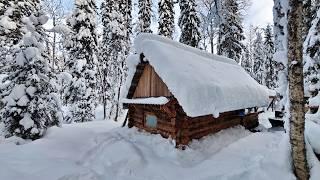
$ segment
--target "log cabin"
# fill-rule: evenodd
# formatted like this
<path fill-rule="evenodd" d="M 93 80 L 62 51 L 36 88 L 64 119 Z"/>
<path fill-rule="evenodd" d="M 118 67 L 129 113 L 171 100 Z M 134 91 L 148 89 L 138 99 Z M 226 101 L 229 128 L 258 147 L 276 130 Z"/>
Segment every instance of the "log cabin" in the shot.
<path fill-rule="evenodd" d="M 234 60 L 227 58 L 207 53 L 200 50 L 156 35 L 148 34 L 141 34 L 134 40 L 134 48 L 138 53 L 129 57 L 127 63 L 129 70 L 127 80 L 125 85 L 121 92 L 121 101 L 124 107 L 128 109 L 128 128 L 134 127 L 152 133 L 160 134 L 166 138 L 170 137 L 175 140 L 177 146 L 186 145 L 193 139 L 198 139 L 226 128 L 241 125 L 249 129 L 258 126 L 258 115 L 257 108 L 267 106 L 269 101 L 268 89 L 264 86 L 260 85 L 240 66 Z"/>

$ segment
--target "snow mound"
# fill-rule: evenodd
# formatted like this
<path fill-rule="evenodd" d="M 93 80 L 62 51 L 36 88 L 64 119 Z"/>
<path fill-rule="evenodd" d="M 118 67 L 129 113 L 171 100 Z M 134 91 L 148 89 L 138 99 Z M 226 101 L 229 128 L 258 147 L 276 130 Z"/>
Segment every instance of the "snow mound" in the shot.
<path fill-rule="evenodd" d="M 221 131 L 213 135 L 198 140 L 194 140 L 186 150 L 176 149 L 174 140 L 163 138 L 159 135 L 141 132 L 134 128 L 120 128 L 121 124 L 110 121 L 93 121 L 95 122 L 65 125 L 61 128 L 55 127 L 48 129 L 47 134 L 41 139 L 17 146 L 11 143 L 0 143 L 0 179 L 21 180 L 40 180 L 44 179 L 49 180 L 104 180 L 108 179 L 121 180 L 166 180 L 177 179 L 192 180 L 196 179 L 207 180 L 217 179 L 234 180 L 265 180 L 274 179 L 291 180 L 295 179 L 291 171 L 290 156 L 288 140 L 285 133 L 252 133 L 239 126 Z"/>
<path fill-rule="evenodd" d="M 261 107 L 268 105 L 269 97 L 269 92 L 266 87 L 260 85 L 240 66 L 233 60 L 223 57 L 207 53 L 171 40 L 156 35 L 148 34 L 140 34 L 135 40 L 135 48 L 139 54 L 143 53 L 148 61 L 154 68 L 157 73 L 166 84 L 171 92 L 177 99 L 188 116 L 193 117 L 212 114 L 218 117 L 219 113 L 240 109 L 259 106 Z M 135 56 L 135 58 L 130 57 L 128 60 L 129 68 L 135 68 L 140 59 Z M 129 84 L 135 70 L 129 70 Z M 123 99 L 126 97 L 126 93 L 124 93 Z M 125 88 L 128 89 L 128 84 Z"/>

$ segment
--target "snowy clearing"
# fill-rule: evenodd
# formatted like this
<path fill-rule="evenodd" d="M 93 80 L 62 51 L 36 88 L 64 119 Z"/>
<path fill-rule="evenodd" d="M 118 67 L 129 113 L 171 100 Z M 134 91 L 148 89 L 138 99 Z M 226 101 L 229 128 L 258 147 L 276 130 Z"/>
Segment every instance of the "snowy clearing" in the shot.
<path fill-rule="evenodd" d="M 0 170 L 0 179 L 13 180 L 19 179 L 32 180 L 42 179 L 51 180 L 124 180 L 128 179 L 139 180 L 152 180 L 191 179 L 208 180 L 217 179 L 234 180 L 277 179 L 290 180 L 295 178 L 291 171 L 289 157 L 289 143 L 287 134 L 280 132 L 270 132 L 252 133 L 239 126 L 225 130 L 197 141 L 193 141 L 185 151 L 175 149 L 174 141 L 163 138 L 159 135 L 153 135 L 141 132 L 134 128 L 130 129 L 120 127 L 122 124 L 109 121 L 96 121 L 88 123 L 65 125 L 61 128 L 56 127 L 50 128 L 48 132 L 44 138 L 19 146 L 8 142 L 0 144 L 0 162 L 2 166 Z"/>

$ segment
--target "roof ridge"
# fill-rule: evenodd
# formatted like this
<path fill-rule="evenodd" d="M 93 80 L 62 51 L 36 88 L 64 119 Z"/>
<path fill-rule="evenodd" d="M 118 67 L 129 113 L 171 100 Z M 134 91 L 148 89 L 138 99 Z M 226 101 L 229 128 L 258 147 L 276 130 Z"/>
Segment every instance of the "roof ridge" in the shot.
<path fill-rule="evenodd" d="M 135 38 L 134 43 L 135 49 L 140 52 L 141 52 L 142 42 L 143 44 L 144 40 L 151 41 L 157 41 L 173 46 L 177 48 L 183 49 L 189 52 L 196 54 L 205 58 L 210 58 L 208 59 L 213 60 L 228 64 L 235 65 L 239 65 L 235 60 L 222 56 L 213 54 L 203 50 L 189 46 L 173 40 L 159 35 L 148 33 L 141 33 Z"/>

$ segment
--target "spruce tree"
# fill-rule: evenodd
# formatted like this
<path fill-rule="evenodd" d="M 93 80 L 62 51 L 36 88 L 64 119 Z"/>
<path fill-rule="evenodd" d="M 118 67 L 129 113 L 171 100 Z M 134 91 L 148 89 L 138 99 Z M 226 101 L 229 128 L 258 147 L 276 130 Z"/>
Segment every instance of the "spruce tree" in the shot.
<path fill-rule="evenodd" d="M 23 36 L 16 49 L 12 63 L 6 65 L 8 77 L 4 78 L 5 86 L 0 87 L 0 116 L 5 126 L 5 137 L 16 136 L 26 139 L 36 139 L 42 137 L 45 133 L 47 128 L 59 124 L 62 119 L 62 115 L 60 109 L 60 105 L 58 97 L 56 93 L 57 89 L 53 81 L 55 78 L 48 64 L 48 57 L 43 46 L 45 34 L 42 25 L 46 23 L 48 19 L 43 13 L 39 11 L 39 1 L 32 1 L 35 12 L 27 18 L 24 14 L 21 18 L 21 22 L 19 31 L 22 32 Z"/>
<path fill-rule="evenodd" d="M 160 0 L 158 6 L 159 4 L 159 11 L 158 9 L 159 17 L 159 26 L 158 30 L 159 34 L 172 39 L 174 37 L 172 37 L 174 30 L 174 9 L 173 11 L 174 5 L 172 0 Z"/>
<path fill-rule="evenodd" d="M 320 82 L 320 8 L 317 13 L 317 15 L 312 22 L 312 26 L 311 27 L 304 43 L 304 85 L 306 90 L 310 93 L 311 97 L 310 99 L 311 99 L 315 96 L 320 96 L 319 92 Z"/>
<path fill-rule="evenodd" d="M 274 60 L 273 56 L 274 54 L 274 43 L 272 31 L 272 27 L 269 25 L 268 24 L 264 31 L 264 46 L 265 68 L 265 84 L 268 88 L 272 89 L 276 88 L 277 76 L 275 69 L 276 63 Z"/>
<path fill-rule="evenodd" d="M 25 15 L 27 17 L 31 15 L 31 14 L 37 10 L 35 8 L 38 2 L 37 0 L 30 1 L 26 0 L 4 0 L 0 2 L 0 67 L 4 66 L 11 61 L 14 49 L 17 44 L 23 38 L 23 33 L 22 29 L 23 25 L 22 19 Z M 7 71 L 4 68 L 3 71 Z"/>
<path fill-rule="evenodd" d="M 178 24 L 181 30 L 180 42 L 188 45 L 194 47 L 198 47 L 201 37 L 199 28 L 200 26 L 200 20 L 197 14 L 196 9 L 196 5 L 195 0 L 179 0 L 179 4 L 181 12 L 180 15 L 179 19 Z"/>
<path fill-rule="evenodd" d="M 97 59 L 96 55 L 97 51 L 96 18 L 96 5 L 94 0 L 75 0 L 75 8 L 73 14 L 70 19 L 68 19 L 67 23 L 72 32 L 71 38 L 67 48 L 69 52 L 70 58 L 66 63 L 69 71 L 73 78 L 65 92 L 67 101 L 71 106 L 72 117 L 70 117 L 69 122 L 81 122 L 92 121 L 94 118 L 94 114 L 96 102 L 96 81 Z"/>
<path fill-rule="evenodd" d="M 276 108 L 278 110 L 282 110 L 285 106 L 287 103 L 288 97 L 287 92 L 288 88 L 288 84 L 287 59 L 287 26 L 286 21 L 287 23 L 288 0 L 274 0 L 273 14 L 274 20 L 274 36 L 275 40 L 274 43 L 275 47 L 275 51 L 274 58 L 276 62 L 276 72 L 278 79 L 278 85 L 277 92 L 283 97 L 282 99 L 278 104 Z"/>
<path fill-rule="evenodd" d="M 253 68 L 253 74 L 256 81 L 261 84 L 264 84 L 264 50 L 263 41 L 262 37 L 261 32 L 257 31 L 256 36 L 256 38 L 253 44 L 254 49 L 253 56 L 254 67 Z"/>
<path fill-rule="evenodd" d="M 138 23 L 136 28 L 136 32 L 139 34 L 140 33 L 152 33 L 151 27 L 151 10 L 152 0 L 139 0 L 138 3 L 139 8 L 138 17 Z"/>
<path fill-rule="evenodd" d="M 241 55 L 242 60 L 241 58 L 241 65 L 246 71 L 246 72 L 252 76 L 253 76 L 252 70 L 252 66 L 251 55 L 249 50 L 250 48 L 249 46 L 245 46 L 244 51 L 244 53 L 242 57 Z"/>
<path fill-rule="evenodd" d="M 302 37 L 304 41 L 306 37 L 311 26 L 312 16 L 312 0 L 303 0 L 303 22 Z"/>
<path fill-rule="evenodd" d="M 228 57 L 235 60 L 239 62 L 244 46 L 242 42 L 245 38 L 243 34 L 244 33 L 243 28 L 242 22 L 242 18 L 240 13 L 238 0 L 226 0 L 222 1 L 218 1 L 221 3 L 219 7 L 222 8 L 218 11 L 220 11 L 220 16 L 218 38 L 218 54 L 221 55 Z"/>
<path fill-rule="evenodd" d="M 102 53 L 104 57 L 105 68 L 104 72 L 105 78 L 105 95 L 106 103 L 105 105 L 108 112 L 105 113 L 106 118 L 116 120 L 120 113 L 121 109 L 119 101 L 120 95 L 120 87 L 123 85 L 126 72 L 125 59 L 129 52 L 131 27 L 130 29 L 131 20 L 130 16 L 131 8 L 131 3 L 127 3 L 123 4 L 123 1 L 117 0 L 118 1 L 109 2 L 106 0 L 104 3 L 104 8 L 102 9 L 102 13 L 105 18 L 103 22 L 104 27 L 103 28 L 104 32 L 103 39 L 102 43 L 104 47 Z"/>

